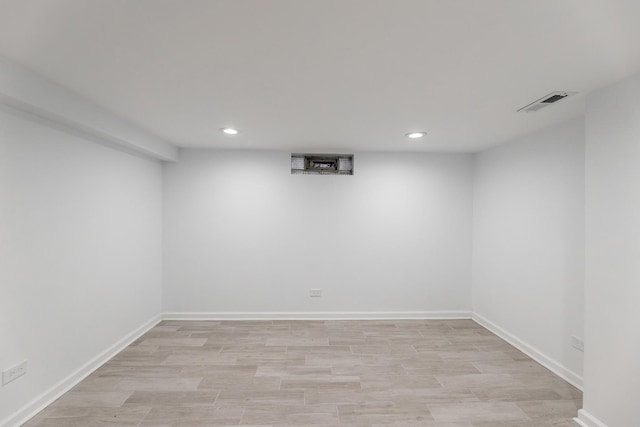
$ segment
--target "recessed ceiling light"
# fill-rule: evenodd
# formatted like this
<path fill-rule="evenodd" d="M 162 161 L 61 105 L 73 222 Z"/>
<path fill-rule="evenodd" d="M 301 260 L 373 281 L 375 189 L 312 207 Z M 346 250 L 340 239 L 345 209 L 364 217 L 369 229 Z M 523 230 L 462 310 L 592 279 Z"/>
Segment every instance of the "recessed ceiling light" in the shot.
<path fill-rule="evenodd" d="M 239 131 L 233 128 L 222 128 L 219 130 L 226 134 L 231 135 L 235 135 L 239 133 Z"/>
<path fill-rule="evenodd" d="M 417 131 L 415 132 L 411 132 L 406 134 L 407 137 L 411 139 L 416 139 L 423 138 L 425 135 L 426 137 L 426 132 L 422 131 Z"/>

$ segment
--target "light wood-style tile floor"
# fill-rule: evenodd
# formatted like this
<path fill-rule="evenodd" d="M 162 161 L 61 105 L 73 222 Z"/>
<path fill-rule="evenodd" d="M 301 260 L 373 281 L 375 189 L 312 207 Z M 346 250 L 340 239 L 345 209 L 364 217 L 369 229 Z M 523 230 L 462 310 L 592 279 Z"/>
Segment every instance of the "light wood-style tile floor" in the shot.
<path fill-rule="evenodd" d="M 485 329 L 468 320 L 404 320 L 400 321 L 164 321 L 116 356 L 26 424 L 30 426 L 96 426 L 195 427 L 243 425 L 260 426 L 301 426 L 305 425 L 367 427 L 381 426 L 478 427 L 569 427 L 581 404 L 582 393 Z"/>

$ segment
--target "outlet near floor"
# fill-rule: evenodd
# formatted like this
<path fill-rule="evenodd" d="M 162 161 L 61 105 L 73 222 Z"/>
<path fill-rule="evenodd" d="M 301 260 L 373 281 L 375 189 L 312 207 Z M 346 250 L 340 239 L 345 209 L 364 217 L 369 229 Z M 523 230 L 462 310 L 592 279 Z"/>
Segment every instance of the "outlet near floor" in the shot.
<path fill-rule="evenodd" d="M 26 374 L 27 372 L 27 360 L 25 360 L 20 363 L 3 371 L 2 374 L 2 384 L 5 385 Z"/>
<path fill-rule="evenodd" d="M 572 346 L 580 351 L 584 351 L 584 343 L 582 339 L 578 337 L 574 336 L 572 336 L 571 339 L 571 344 Z"/>

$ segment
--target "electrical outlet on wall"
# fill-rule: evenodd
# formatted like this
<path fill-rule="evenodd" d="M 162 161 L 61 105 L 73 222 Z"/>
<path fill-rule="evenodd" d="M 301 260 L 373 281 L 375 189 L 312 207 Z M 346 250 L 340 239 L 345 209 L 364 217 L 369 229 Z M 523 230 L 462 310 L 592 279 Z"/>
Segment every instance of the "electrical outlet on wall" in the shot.
<path fill-rule="evenodd" d="M 27 372 L 27 359 L 18 364 L 13 366 L 2 372 L 2 384 L 5 385 L 26 374 Z"/>
<path fill-rule="evenodd" d="M 322 290 L 320 289 L 310 289 L 310 297 L 321 297 L 322 295 Z"/>
<path fill-rule="evenodd" d="M 571 339 L 571 345 L 578 350 L 583 352 L 584 350 L 584 343 L 582 339 L 578 337 L 574 336 L 572 336 Z"/>

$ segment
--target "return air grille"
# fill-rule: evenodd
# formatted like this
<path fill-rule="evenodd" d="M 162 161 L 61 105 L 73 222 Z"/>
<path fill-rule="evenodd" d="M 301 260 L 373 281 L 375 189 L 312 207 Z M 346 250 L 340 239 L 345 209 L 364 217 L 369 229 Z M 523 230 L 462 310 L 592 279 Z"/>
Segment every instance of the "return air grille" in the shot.
<path fill-rule="evenodd" d="M 556 91 L 558 92 L 553 92 L 523 107 L 517 110 L 517 112 L 534 112 L 544 108 L 548 106 L 558 102 L 577 93 L 578 92 L 566 92 Z"/>
<path fill-rule="evenodd" d="M 353 175 L 353 155 L 319 154 L 291 154 L 291 174 L 335 175 Z"/>

